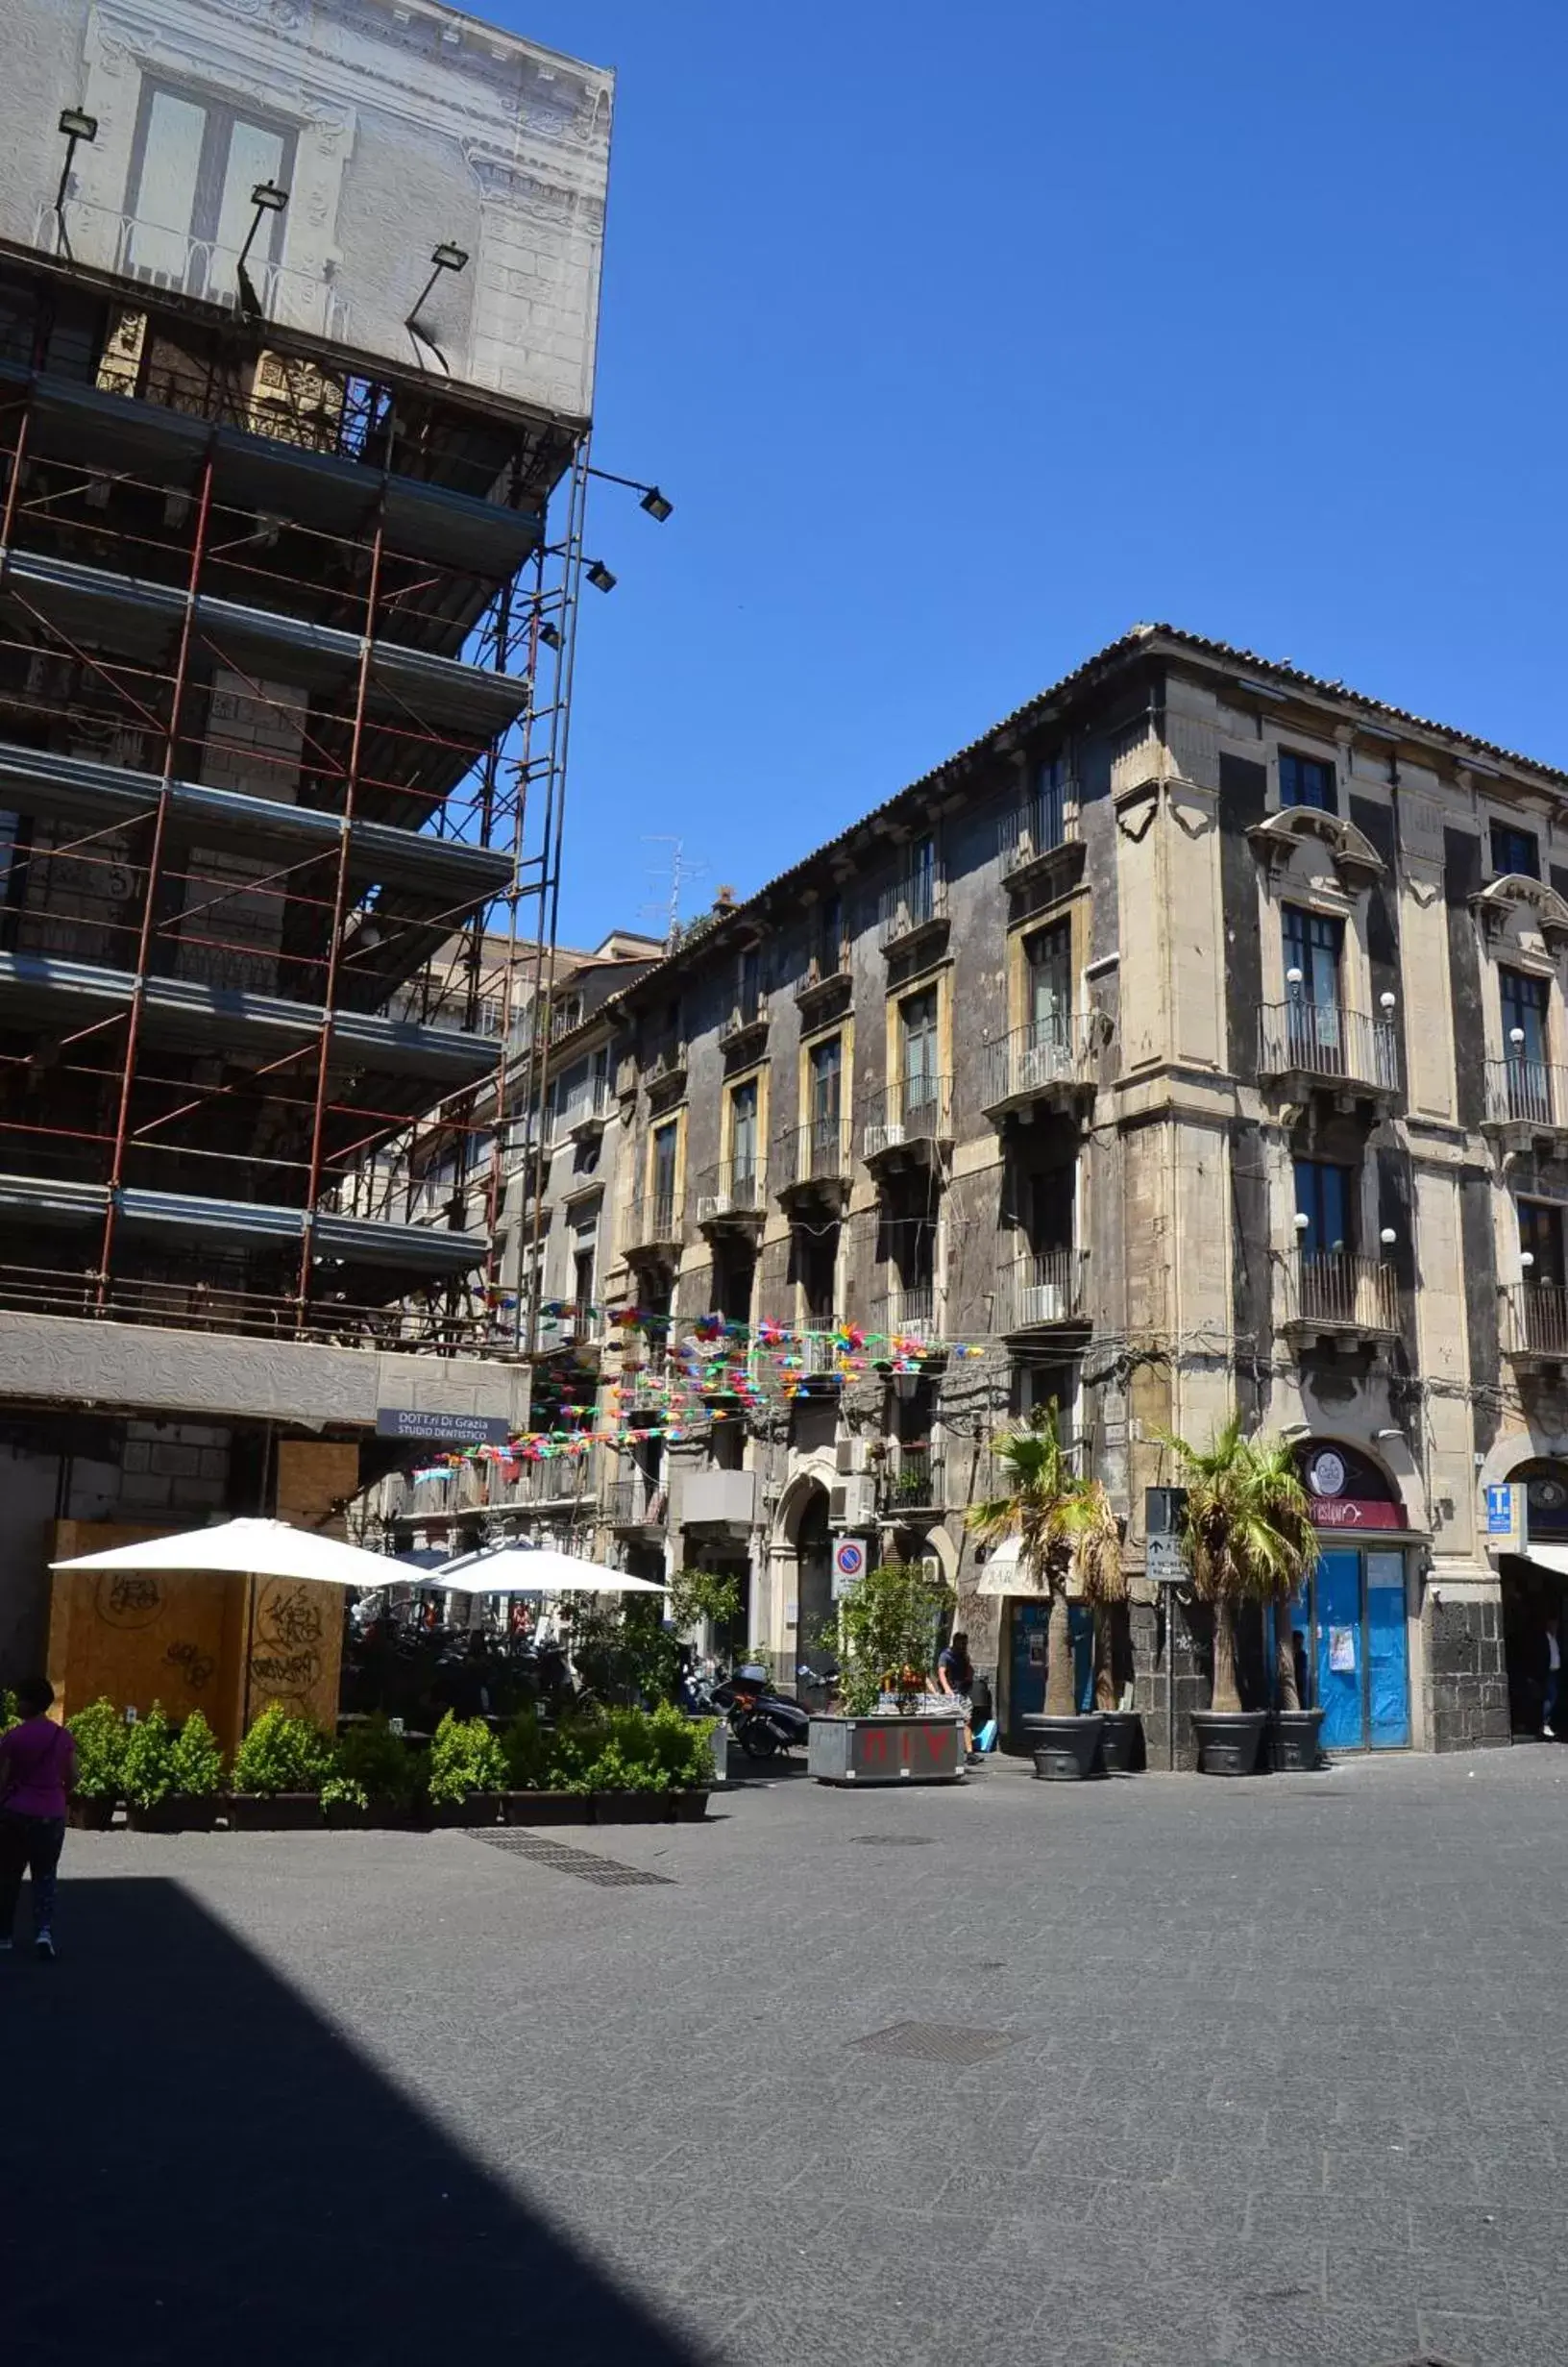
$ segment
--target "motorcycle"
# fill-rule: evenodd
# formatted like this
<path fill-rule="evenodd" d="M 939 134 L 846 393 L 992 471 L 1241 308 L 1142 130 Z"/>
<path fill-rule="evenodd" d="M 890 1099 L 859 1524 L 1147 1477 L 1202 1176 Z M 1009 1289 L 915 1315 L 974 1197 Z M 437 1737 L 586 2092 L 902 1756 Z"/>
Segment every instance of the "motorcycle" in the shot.
<path fill-rule="evenodd" d="M 762 1763 L 807 1742 L 810 1721 L 809 1713 L 789 1696 L 777 1692 L 764 1671 L 753 1666 L 742 1666 L 726 1681 L 709 1688 L 710 1711 L 724 1715 L 731 1736 L 745 1757 Z"/>

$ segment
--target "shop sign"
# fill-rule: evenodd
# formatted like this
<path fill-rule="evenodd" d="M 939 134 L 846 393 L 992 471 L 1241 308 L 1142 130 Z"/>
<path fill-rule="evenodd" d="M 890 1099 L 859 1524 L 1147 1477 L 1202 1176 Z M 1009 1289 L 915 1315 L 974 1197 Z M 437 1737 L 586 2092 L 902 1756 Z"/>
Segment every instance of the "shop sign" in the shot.
<path fill-rule="evenodd" d="M 456 1447 L 485 1444 L 507 1446 L 512 1434 L 510 1422 L 504 1418 L 401 1408 L 378 1408 L 376 1425 L 378 1437 L 424 1442 Z"/>
<path fill-rule="evenodd" d="M 1510 1485 L 1489 1485 L 1485 1490 L 1486 1511 L 1486 1532 L 1488 1536 L 1512 1536 L 1514 1528 L 1513 1490 Z"/>
<path fill-rule="evenodd" d="M 1312 1523 L 1319 1529 L 1345 1530 L 1368 1529 L 1398 1530 L 1405 1526 L 1401 1508 L 1389 1502 L 1338 1496 L 1312 1496 L 1309 1499 Z"/>

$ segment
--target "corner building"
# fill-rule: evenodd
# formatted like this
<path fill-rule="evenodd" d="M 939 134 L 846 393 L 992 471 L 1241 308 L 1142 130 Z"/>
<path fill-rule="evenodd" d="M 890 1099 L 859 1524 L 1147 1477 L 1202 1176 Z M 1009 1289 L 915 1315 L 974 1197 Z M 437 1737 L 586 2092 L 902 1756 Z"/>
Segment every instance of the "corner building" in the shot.
<path fill-rule="evenodd" d="M 835 1542 L 930 1556 L 956 1587 L 977 1662 L 993 1675 L 1005 1731 L 1041 1697 L 1041 1608 L 1010 1590 L 1005 1558 L 980 1565 L 963 1512 L 989 1489 L 989 1438 L 1005 1420 L 1049 1401 L 1124 1517 L 1134 1591 L 1122 1669 L 1156 1765 L 1189 1757 L 1188 1711 L 1207 1697 L 1203 1613 L 1166 1599 L 1146 1571 L 1145 1492 L 1173 1478 L 1160 1433 L 1205 1439 L 1232 1405 L 1295 1441 L 1324 1545 L 1321 1571 L 1292 1620 L 1330 1747 L 1446 1749 L 1503 1742 L 1529 1717 L 1530 1669 L 1556 1581 L 1524 1555 L 1568 1530 L 1568 1305 L 1562 1231 L 1568 1193 L 1568 836 L 1562 774 L 1293 670 L 1165 627 L 1140 627 L 738 907 L 724 907 L 621 999 L 621 1134 L 606 1293 L 649 1316 L 605 1355 L 619 1422 L 648 1421 L 606 1480 L 606 1522 L 639 1565 L 704 1561 L 745 1577 L 750 1639 L 792 1679 L 830 1605 Z M 659 1436 L 660 1387 L 692 1326 L 712 1313 L 751 1328 L 754 1395 Z M 758 1334 L 769 1323 L 796 1335 L 786 1387 Z M 844 1322 L 870 1336 L 847 1368 L 830 1335 Z M 1265 1684 L 1261 1627 L 1245 1681 Z"/>

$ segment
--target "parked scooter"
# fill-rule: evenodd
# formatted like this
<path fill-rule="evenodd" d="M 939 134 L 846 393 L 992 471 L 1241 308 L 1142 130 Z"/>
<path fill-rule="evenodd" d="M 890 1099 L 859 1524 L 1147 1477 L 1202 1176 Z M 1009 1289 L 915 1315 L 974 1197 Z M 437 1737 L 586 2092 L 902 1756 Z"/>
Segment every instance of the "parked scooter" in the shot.
<path fill-rule="evenodd" d="M 753 1664 L 742 1664 L 726 1681 L 712 1687 L 710 1695 L 713 1711 L 725 1716 L 731 1736 L 745 1756 L 755 1762 L 765 1762 L 807 1742 L 810 1714 L 796 1701 L 776 1690 L 764 1670 Z"/>

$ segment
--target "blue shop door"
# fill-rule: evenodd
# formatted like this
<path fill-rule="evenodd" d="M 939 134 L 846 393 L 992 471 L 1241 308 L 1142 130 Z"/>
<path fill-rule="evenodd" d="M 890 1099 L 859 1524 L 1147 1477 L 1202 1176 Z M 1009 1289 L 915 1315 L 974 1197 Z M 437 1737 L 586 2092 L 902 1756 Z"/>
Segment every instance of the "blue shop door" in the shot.
<path fill-rule="evenodd" d="M 1366 1554 L 1367 1643 L 1371 1743 L 1374 1748 L 1408 1747 L 1410 1739 L 1405 1566 L 1403 1554 L 1393 1551 L 1373 1551 Z"/>
<path fill-rule="evenodd" d="M 1016 1725 L 1022 1717 L 1043 1712 L 1048 1658 L 1049 1604 L 1043 1601 L 1018 1600 L 1013 1607 L 1010 1719 Z M 1069 1605 L 1069 1631 L 1073 1647 L 1075 1701 L 1079 1712 L 1087 1714 L 1093 1707 L 1093 1616 L 1086 1605 Z"/>
<path fill-rule="evenodd" d="M 1321 1553 L 1316 1573 L 1316 1696 L 1326 1712 L 1320 1732 L 1321 1746 L 1330 1750 L 1363 1749 L 1366 1738 L 1363 1709 L 1364 1640 L 1362 1624 L 1360 1555 L 1356 1551 L 1331 1550 Z"/>

